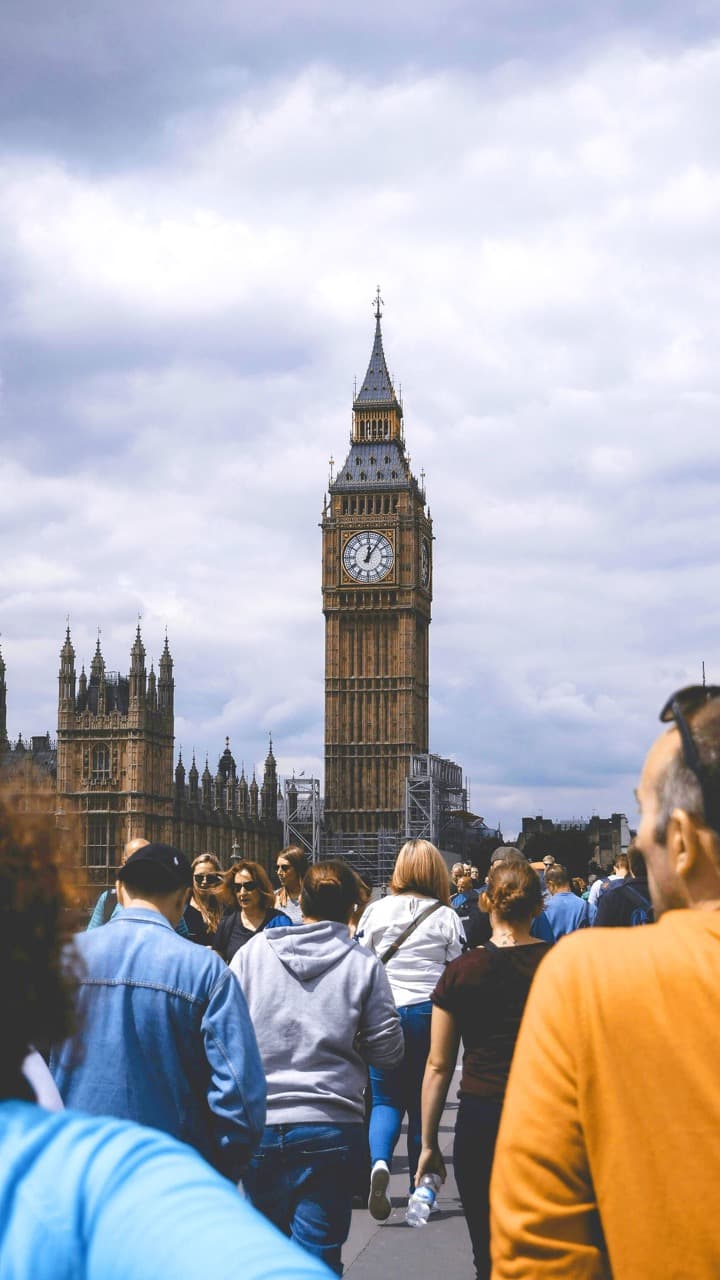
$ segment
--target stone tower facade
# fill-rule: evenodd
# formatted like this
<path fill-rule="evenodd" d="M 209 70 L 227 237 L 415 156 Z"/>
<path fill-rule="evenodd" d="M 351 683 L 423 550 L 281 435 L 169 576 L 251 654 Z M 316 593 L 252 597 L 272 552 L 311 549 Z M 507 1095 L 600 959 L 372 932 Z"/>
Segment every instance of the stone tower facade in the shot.
<path fill-rule="evenodd" d="M 106 670 L 99 637 L 88 678 L 83 667 L 76 682 L 75 655 L 69 629 L 60 655 L 57 748 L 57 811 L 78 816 L 80 821 L 81 858 L 89 885 L 106 883 L 125 842 L 137 836 L 169 843 L 173 840 L 173 802 L 174 684 L 172 659 L 166 637 L 156 680 L 153 668 L 147 676 L 145 653 L 139 625 L 131 651 L 128 676 Z"/>
<path fill-rule="evenodd" d="M 381 302 L 378 291 L 374 342 L 367 373 L 353 404 L 350 448 L 345 462 L 331 482 L 322 517 L 322 587 L 326 632 L 325 661 L 325 826 L 331 835 L 404 831 L 405 782 L 411 754 L 428 751 L 429 645 L 432 591 L 432 524 L 424 492 L 413 475 L 405 447 L 402 405 L 394 389 L 385 360 L 381 326 Z"/>
<path fill-rule="evenodd" d="M 201 778 L 194 757 L 187 775 L 181 755 L 174 769 L 174 686 L 173 662 L 166 637 L 156 675 L 153 665 L 147 673 L 145 649 L 139 626 L 130 653 L 130 665 L 127 677 L 106 669 L 99 638 L 88 678 L 84 668 L 76 675 L 75 653 L 68 628 L 60 656 L 56 765 L 57 779 L 53 806 L 60 821 L 76 822 L 81 881 L 89 901 L 99 889 L 113 882 L 124 844 L 135 836 L 177 845 L 191 858 L 201 852 L 213 852 L 226 867 L 233 857 L 255 859 L 271 870 L 284 833 L 277 806 L 277 770 L 271 744 L 265 764 L 262 795 L 254 774 L 249 787 L 243 770 L 239 779 L 228 739 L 214 776 L 207 761 Z"/>

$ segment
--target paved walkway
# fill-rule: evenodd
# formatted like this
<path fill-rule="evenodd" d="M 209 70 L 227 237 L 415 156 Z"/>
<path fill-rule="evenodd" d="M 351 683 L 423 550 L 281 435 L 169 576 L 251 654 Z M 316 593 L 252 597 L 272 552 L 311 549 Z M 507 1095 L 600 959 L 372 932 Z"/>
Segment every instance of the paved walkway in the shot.
<path fill-rule="evenodd" d="M 343 1249 L 344 1273 L 351 1280 L 423 1280 L 429 1278 L 447 1280 L 472 1280 L 474 1273 L 469 1238 L 453 1175 L 452 1148 L 457 1103 L 455 1099 L 456 1083 L 460 1076 L 456 1073 L 449 1091 L 449 1097 L 440 1127 L 440 1147 L 446 1163 L 448 1178 L 439 1194 L 438 1209 L 425 1227 L 409 1228 L 404 1220 L 408 1191 L 407 1163 L 404 1130 L 397 1148 L 389 1188 L 394 1211 L 386 1223 L 380 1224 L 374 1221 L 366 1209 L 354 1210 L 350 1235 Z"/>

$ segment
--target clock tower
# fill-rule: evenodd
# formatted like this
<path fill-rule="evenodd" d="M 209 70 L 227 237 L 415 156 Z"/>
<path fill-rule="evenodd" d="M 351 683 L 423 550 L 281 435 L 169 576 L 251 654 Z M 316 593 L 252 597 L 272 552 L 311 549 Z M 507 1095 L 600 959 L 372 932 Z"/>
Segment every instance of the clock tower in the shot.
<path fill-rule="evenodd" d="M 375 305 L 375 335 L 368 371 L 353 404 L 350 446 L 346 461 L 331 480 L 322 522 L 323 556 L 322 576 L 323 610 L 326 621 L 325 676 L 325 823 L 329 834 L 340 835 L 404 832 L 405 785 L 411 754 L 428 752 L 429 638 L 432 579 L 432 525 L 423 490 L 413 476 L 405 449 L 402 404 L 395 392 L 385 361 L 381 328 L 382 302 L 378 289 Z"/>

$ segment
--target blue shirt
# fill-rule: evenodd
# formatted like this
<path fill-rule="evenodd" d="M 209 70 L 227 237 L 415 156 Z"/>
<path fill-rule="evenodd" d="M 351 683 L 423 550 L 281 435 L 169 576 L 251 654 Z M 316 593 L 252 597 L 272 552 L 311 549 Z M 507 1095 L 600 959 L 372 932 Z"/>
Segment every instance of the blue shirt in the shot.
<path fill-rule="evenodd" d="M 331 1280 L 327 1268 L 281 1234 L 189 1148 L 160 1133 L 120 1121 L 81 1116 L 68 1112 L 51 1114 L 28 1102 L 4 1101 L 0 1103 L 0 1277 L 4 1280 L 137 1280 L 194 1280 L 206 1274 L 221 1280 Z"/>
<path fill-rule="evenodd" d="M 588 927 L 589 923 L 589 911 L 587 902 L 570 891 L 562 891 L 550 896 L 544 907 L 544 912 L 550 924 L 555 942 L 561 937 L 578 929 Z"/>
<path fill-rule="evenodd" d="M 100 894 L 87 925 L 87 931 L 103 926 L 106 922 L 105 917 L 105 904 L 111 890 L 107 889 Z M 184 919 L 181 918 L 175 930 L 180 936 L 190 939 L 190 932 Z M 109 919 L 114 919 L 123 909 L 116 897 L 114 908 Z"/>
<path fill-rule="evenodd" d="M 222 1172 L 236 1181 L 241 1175 L 261 1135 L 265 1119 L 266 1080 L 243 992 L 221 958 L 209 948 L 194 946 L 179 938 L 165 917 L 150 909 L 129 907 L 102 928 L 80 934 L 73 940 L 78 958 L 78 1036 L 53 1049 L 49 1065 L 66 1106 L 94 1114 L 129 1119 L 158 1128 L 195 1147 Z"/>

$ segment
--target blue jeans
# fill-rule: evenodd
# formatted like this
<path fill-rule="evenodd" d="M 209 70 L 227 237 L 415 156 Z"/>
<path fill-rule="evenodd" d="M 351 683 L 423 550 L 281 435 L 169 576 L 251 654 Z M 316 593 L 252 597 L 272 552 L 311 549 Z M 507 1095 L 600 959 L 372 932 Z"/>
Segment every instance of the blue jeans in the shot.
<path fill-rule="evenodd" d="M 398 1008 L 403 1030 L 405 1045 L 403 1061 L 398 1067 L 387 1069 L 369 1067 L 369 1073 L 372 1093 L 372 1110 L 370 1120 L 370 1150 L 372 1163 L 381 1158 L 391 1167 L 392 1156 L 399 1137 L 404 1113 L 408 1115 L 408 1159 L 411 1191 L 421 1148 L 421 1087 L 430 1044 L 430 1029 L 432 1006 L 430 1000 Z"/>
<path fill-rule="evenodd" d="M 341 1249 L 349 1233 L 352 1207 L 352 1173 L 354 1163 L 360 1159 L 365 1136 L 362 1124 L 305 1123 L 294 1125 L 270 1125 L 265 1128 L 260 1145 L 243 1178 L 244 1187 L 252 1204 L 281 1230 L 311 1254 L 321 1259 L 335 1274 L 342 1275 Z"/>

